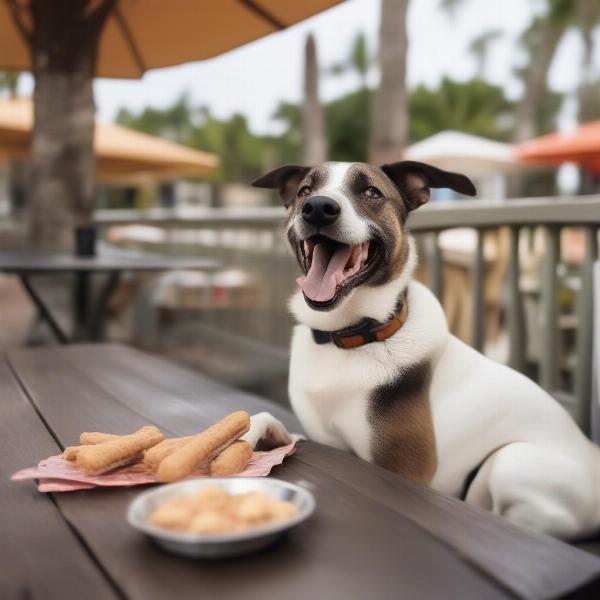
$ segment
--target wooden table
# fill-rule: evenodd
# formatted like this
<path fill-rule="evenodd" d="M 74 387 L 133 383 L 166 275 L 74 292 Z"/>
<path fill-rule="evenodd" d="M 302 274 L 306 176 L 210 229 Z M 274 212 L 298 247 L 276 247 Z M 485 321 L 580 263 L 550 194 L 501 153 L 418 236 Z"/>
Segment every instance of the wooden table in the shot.
<path fill-rule="evenodd" d="M 269 409 L 293 429 L 299 429 L 293 415 L 262 400 L 215 383 L 185 369 L 125 347 L 91 345 L 15 350 L 0 356 L 0 536 L 0 598 L 130 598 L 146 600 L 156 598 L 330 599 L 515 598 L 556 598 L 572 592 L 593 594 L 599 592 L 600 558 L 550 538 L 522 531 L 504 520 L 364 462 L 348 454 L 310 442 L 301 442 L 295 455 L 274 470 L 273 475 L 312 488 L 318 503 L 316 514 L 281 543 L 262 553 L 234 560 L 202 562 L 169 555 L 126 525 L 126 507 L 142 488 L 93 490 L 50 495 L 39 494 L 33 482 L 10 482 L 8 477 L 13 471 L 33 464 L 75 442 L 83 429 L 124 433 L 151 422 L 170 434 L 184 435 L 198 431 L 228 412 L 242 408 L 252 412 Z"/>
<path fill-rule="evenodd" d="M 156 256 L 99 255 L 90 257 L 84 257 L 63 253 L 47 253 L 36 251 L 0 252 L 0 272 L 18 275 L 26 292 L 38 310 L 41 318 L 47 323 L 57 340 L 64 345 L 73 341 L 97 341 L 103 338 L 103 324 L 108 300 L 118 284 L 121 276 L 125 272 L 156 272 L 185 269 L 215 270 L 219 266 L 215 260 L 198 257 Z M 55 275 L 73 273 L 76 278 L 74 293 L 74 313 L 75 330 L 73 336 L 67 335 L 54 317 L 51 311 L 33 285 L 31 277 L 37 275 Z M 91 274 L 103 273 L 108 276 L 96 299 L 91 299 L 90 282 Z"/>

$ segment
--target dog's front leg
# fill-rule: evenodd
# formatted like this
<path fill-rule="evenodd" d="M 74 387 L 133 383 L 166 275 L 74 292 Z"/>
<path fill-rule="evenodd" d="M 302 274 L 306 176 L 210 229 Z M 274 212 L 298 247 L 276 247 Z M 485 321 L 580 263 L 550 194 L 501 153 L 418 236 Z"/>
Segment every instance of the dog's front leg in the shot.
<path fill-rule="evenodd" d="M 241 439 L 245 440 L 254 448 L 265 450 L 287 445 L 291 443 L 303 439 L 307 439 L 303 435 L 290 433 L 280 421 L 267 412 L 261 412 L 251 417 L 251 425 L 250 429 Z"/>

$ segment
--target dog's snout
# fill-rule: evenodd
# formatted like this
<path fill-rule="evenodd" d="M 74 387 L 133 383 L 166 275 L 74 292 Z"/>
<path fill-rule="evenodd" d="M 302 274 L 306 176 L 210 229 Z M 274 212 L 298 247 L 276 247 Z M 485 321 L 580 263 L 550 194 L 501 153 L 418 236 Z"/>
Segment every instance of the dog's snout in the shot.
<path fill-rule="evenodd" d="M 341 208 L 340 204 L 331 198 L 326 196 L 315 196 L 305 201 L 302 209 L 302 213 L 304 221 L 311 225 L 318 227 L 326 226 L 335 222 L 338 218 L 341 212 Z"/>

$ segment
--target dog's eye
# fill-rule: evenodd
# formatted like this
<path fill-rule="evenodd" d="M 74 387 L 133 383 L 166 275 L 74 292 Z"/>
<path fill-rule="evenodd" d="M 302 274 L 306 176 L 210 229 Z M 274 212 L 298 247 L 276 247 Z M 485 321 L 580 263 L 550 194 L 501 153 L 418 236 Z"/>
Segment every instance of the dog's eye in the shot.
<path fill-rule="evenodd" d="M 306 186 L 301 187 L 298 193 L 299 198 L 300 197 L 304 197 L 309 195 L 312 193 L 312 189 L 310 186 L 304 185 Z"/>
<path fill-rule="evenodd" d="M 364 191 L 364 195 L 368 198 L 381 198 L 382 194 L 380 190 L 374 186 L 370 186 Z"/>

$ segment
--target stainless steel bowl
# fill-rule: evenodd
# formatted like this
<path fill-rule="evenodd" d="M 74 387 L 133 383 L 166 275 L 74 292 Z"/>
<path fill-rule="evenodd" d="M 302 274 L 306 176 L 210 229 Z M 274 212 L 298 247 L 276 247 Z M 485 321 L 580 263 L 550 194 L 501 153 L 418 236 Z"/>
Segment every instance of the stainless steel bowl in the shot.
<path fill-rule="evenodd" d="M 149 536 L 160 546 L 171 552 L 190 557 L 215 558 L 229 557 L 249 553 L 265 547 L 284 535 L 287 531 L 308 518 L 314 512 L 315 502 L 313 494 L 303 487 L 273 478 L 252 478 L 234 477 L 200 479 L 165 485 L 141 494 L 130 504 L 127 515 L 129 524 Z M 176 496 L 195 493 L 206 487 L 217 485 L 230 494 L 238 494 L 257 491 L 266 493 L 277 499 L 292 502 L 296 507 L 296 513 L 292 518 L 266 526 L 254 528 L 245 531 L 225 534 L 198 534 L 175 532 L 154 526 L 148 522 L 148 517 L 159 505 Z"/>

